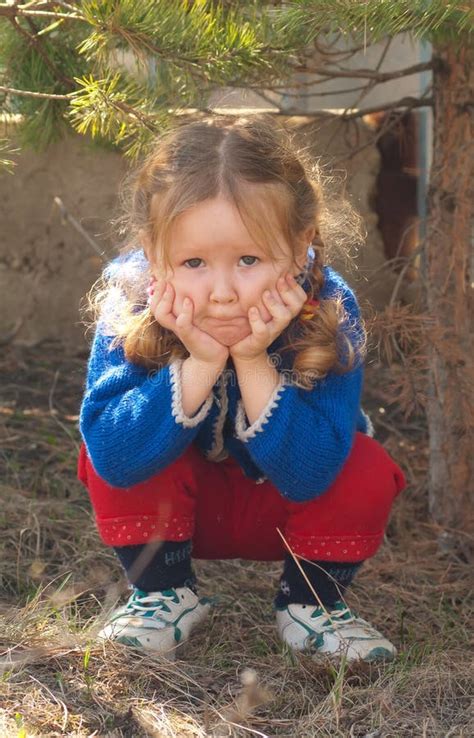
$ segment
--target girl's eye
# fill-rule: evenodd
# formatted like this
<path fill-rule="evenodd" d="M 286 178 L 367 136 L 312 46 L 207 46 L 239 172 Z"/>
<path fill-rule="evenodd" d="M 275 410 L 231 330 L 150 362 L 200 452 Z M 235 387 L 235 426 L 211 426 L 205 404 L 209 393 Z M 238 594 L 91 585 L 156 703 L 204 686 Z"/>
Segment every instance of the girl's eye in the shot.
<path fill-rule="evenodd" d="M 196 268 L 200 265 L 195 262 L 200 262 L 203 260 L 199 258 L 191 258 L 193 259 L 189 259 L 184 262 L 185 265 L 192 269 Z M 245 259 L 258 260 L 259 258 L 254 256 L 246 255 L 242 257 L 241 258 L 241 259 Z M 252 264 L 246 263 L 246 266 L 252 266 L 255 261 Z"/>
<path fill-rule="evenodd" d="M 258 260 L 258 257 L 247 255 L 240 258 L 245 259 L 249 259 Z M 251 266 L 251 264 L 247 264 L 247 266 Z"/>

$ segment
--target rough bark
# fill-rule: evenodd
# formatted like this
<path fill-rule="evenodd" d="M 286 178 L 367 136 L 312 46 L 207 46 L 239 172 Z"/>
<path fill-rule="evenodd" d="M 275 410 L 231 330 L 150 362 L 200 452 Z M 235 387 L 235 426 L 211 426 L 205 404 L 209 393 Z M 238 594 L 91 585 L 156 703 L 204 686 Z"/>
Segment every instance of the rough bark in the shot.
<path fill-rule="evenodd" d="M 431 514 L 440 527 L 440 543 L 443 548 L 454 548 L 468 557 L 473 553 L 474 499 L 473 315 L 473 229 L 474 193 L 473 189 L 474 151 L 473 126 L 474 52 L 467 44 L 461 48 L 437 48 L 434 53 L 439 62 L 434 72 L 434 149 L 428 201 L 428 216 L 425 251 L 427 307 L 434 323 L 430 337 L 429 395 L 427 409 L 430 443 L 429 496 Z"/>

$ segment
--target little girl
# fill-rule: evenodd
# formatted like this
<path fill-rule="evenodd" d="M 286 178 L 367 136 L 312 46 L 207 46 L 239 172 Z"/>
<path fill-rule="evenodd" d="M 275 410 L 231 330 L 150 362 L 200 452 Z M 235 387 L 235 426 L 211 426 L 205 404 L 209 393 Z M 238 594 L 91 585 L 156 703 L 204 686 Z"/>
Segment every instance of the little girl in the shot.
<path fill-rule="evenodd" d="M 127 604 L 114 613 L 99 635 L 170 657 L 209 611 L 209 600 L 199 597 L 191 558 L 284 561 L 275 606 L 278 635 L 292 649 L 368 661 L 393 658 L 395 646 L 345 605 L 342 594 L 363 562 L 378 551 L 394 497 L 405 487 L 404 474 L 372 436 L 371 423 L 360 407 L 365 337 L 356 298 L 341 276 L 323 262 L 324 250 L 358 238 L 359 218 L 344 199 L 329 199 L 317 169 L 306 163 L 289 136 L 264 115 L 246 119 L 221 117 L 180 126 L 160 140 L 131 183 L 127 241 L 121 255 L 109 264 L 96 288 L 93 301 L 97 318 L 79 424 L 83 438 L 77 473 L 90 494 L 101 539 L 115 550 L 133 590 Z"/>

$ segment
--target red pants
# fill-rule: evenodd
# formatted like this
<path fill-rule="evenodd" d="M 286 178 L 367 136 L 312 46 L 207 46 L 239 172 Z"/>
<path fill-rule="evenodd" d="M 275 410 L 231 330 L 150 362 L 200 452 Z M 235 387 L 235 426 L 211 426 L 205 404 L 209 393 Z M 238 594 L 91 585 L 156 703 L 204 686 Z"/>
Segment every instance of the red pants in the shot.
<path fill-rule="evenodd" d="M 266 561 L 281 560 L 287 551 L 278 530 L 282 533 L 294 553 L 312 560 L 361 561 L 375 554 L 381 543 L 393 500 L 405 488 L 405 479 L 402 471 L 378 442 L 362 433 L 357 433 L 351 453 L 338 477 L 323 495 L 309 502 L 299 503 L 287 501 L 268 480 L 258 485 L 244 475 L 239 465 L 230 457 L 218 463 L 208 461 L 193 444 L 172 464 L 158 474 L 144 482 L 125 489 L 112 487 L 96 474 L 83 444 L 80 451 L 77 475 L 89 491 L 100 536 L 106 545 L 117 546 L 141 544 L 154 540 L 193 540 L 193 557 L 201 559 L 218 559 L 237 558 Z"/>

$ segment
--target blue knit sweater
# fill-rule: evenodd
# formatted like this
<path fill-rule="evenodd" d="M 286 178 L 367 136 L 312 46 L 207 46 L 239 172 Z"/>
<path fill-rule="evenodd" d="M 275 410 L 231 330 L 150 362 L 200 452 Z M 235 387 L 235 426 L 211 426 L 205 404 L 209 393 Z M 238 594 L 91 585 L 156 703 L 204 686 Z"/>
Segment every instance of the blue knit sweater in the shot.
<path fill-rule="evenodd" d="M 126 488 L 146 480 L 174 462 L 192 442 L 209 461 L 217 463 L 229 455 L 236 459 L 245 475 L 259 482 L 269 479 L 283 495 L 293 501 L 307 501 L 320 495 L 331 485 L 348 457 L 357 430 L 372 434 L 371 422 L 359 406 L 364 375 L 361 364 L 346 374 L 330 373 L 310 390 L 302 390 L 291 381 L 292 354 L 287 352 L 278 353 L 281 336 L 267 349 L 280 375 L 280 381 L 258 419 L 249 427 L 232 361 L 224 369 L 206 400 L 192 417 L 184 415 L 181 399 L 181 360 L 176 360 L 159 370 L 153 371 L 127 361 L 121 346 L 109 350 L 112 338 L 100 331 L 100 323 L 94 337 L 88 367 L 86 386 L 80 413 L 80 429 L 91 461 L 97 473 L 112 486 Z M 354 294 L 339 274 L 329 267 L 324 267 L 325 282 L 320 298 L 342 294 L 347 315 L 347 328 L 356 338 L 360 329 L 359 310 Z M 123 262 L 123 258 L 112 262 L 112 267 Z M 303 288 L 308 290 L 310 283 L 304 282 Z"/>

